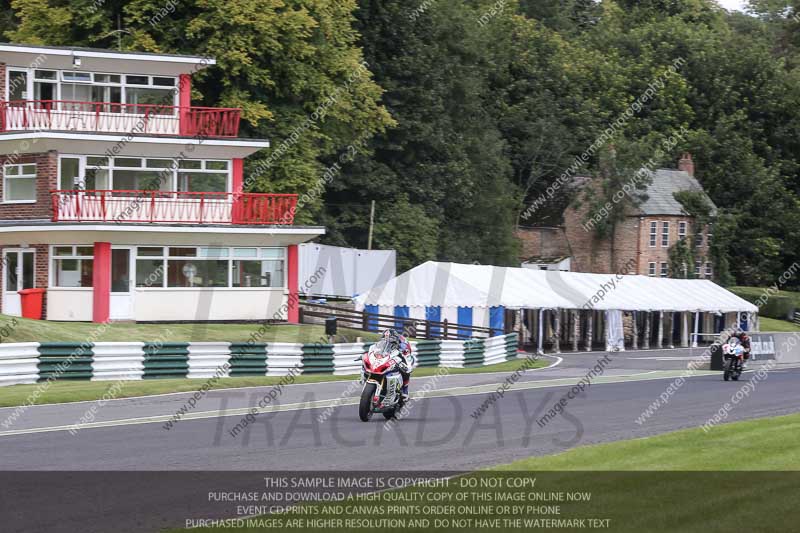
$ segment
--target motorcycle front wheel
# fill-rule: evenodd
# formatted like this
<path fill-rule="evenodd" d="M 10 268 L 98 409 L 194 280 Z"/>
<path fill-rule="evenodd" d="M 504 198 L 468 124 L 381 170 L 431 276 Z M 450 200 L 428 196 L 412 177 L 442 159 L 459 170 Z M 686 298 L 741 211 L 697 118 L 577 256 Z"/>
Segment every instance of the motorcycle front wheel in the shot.
<path fill-rule="evenodd" d="M 373 413 L 372 408 L 372 401 L 376 388 L 376 384 L 372 383 L 367 383 L 362 390 L 359 406 L 359 418 L 364 422 L 368 422 L 371 418 Z"/>
<path fill-rule="evenodd" d="M 724 363 L 724 372 L 723 377 L 724 381 L 729 381 L 731 376 L 731 370 L 732 362 L 729 360 Z"/>

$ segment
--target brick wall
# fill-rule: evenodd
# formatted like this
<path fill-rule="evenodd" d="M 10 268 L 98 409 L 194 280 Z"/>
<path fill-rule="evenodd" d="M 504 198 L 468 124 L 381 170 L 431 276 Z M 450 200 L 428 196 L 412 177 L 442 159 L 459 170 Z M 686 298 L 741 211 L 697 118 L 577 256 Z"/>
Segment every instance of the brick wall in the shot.
<path fill-rule="evenodd" d="M 37 164 L 36 203 L 7 204 L 0 203 L 0 220 L 31 219 L 52 219 L 52 208 L 50 190 L 58 188 L 57 182 L 58 170 L 58 157 L 56 151 L 50 151 L 45 153 L 18 155 L 10 155 L 0 156 L 0 169 L 4 164 L 29 163 Z M 4 180 L 0 179 L 0 198 L 3 198 Z"/>
<path fill-rule="evenodd" d="M 584 227 L 585 218 L 588 211 L 588 206 L 583 205 L 578 208 L 571 204 L 564 212 L 564 232 L 572 259 L 571 270 L 577 272 L 612 273 L 611 260 L 610 241 L 597 239 L 594 231 L 587 231 Z"/>
<path fill-rule="evenodd" d="M 516 235 L 521 244 L 520 257 L 523 260 L 533 257 L 544 258 L 551 258 L 564 257 L 569 255 L 569 246 L 564 232 L 564 228 L 558 227 L 522 227 L 517 230 Z"/>
<path fill-rule="evenodd" d="M 0 90 L 2 93 L 0 96 L 0 100 L 5 100 L 6 98 L 5 87 L 6 89 L 6 77 L 7 69 L 5 63 L 0 62 Z"/>
<path fill-rule="evenodd" d="M 661 216 L 643 217 L 631 215 L 617 225 L 613 239 L 597 240 L 594 230 L 587 231 L 584 226 L 587 207 L 576 208 L 570 205 L 564 213 L 564 231 L 573 260 L 572 270 L 579 272 L 607 273 L 623 271 L 645 275 L 649 275 L 649 262 L 656 262 L 656 275 L 660 275 L 661 263 L 669 263 L 669 249 L 678 239 L 680 222 L 687 222 L 687 237 L 692 236 L 692 218 L 684 216 Z M 704 229 L 703 244 L 695 250 L 696 259 L 702 262 L 702 269 L 704 273 L 708 254 L 707 237 L 708 230 Z M 667 247 L 661 247 L 662 229 L 662 222 L 669 222 L 669 242 Z M 650 247 L 650 222 L 657 222 L 656 247 Z M 689 267 L 694 269 L 694 264 Z"/>
<path fill-rule="evenodd" d="M 661 263 L 669 263 L 669 247 L 676 243 L 679 237 L 679 225 L 681 221 L 687 223 L 687 239 L 693 235 L 693 218 L 682 216 L 661 216 L 641 217 L 640 247 L 641 251 L 639 272 L 644 275 L 648 275 L 650 262 L 656 262 L 656 275 L 660 275 Z M 708 253 L 708 228 L 703 228 L 703 240 L 701 245 L 694 250 L 695 259 L 703 263 L 701 271 L 704 274 Z M 669 242 L 667 247 L 662 246 L 662 231 L 664 222 L 669 222 Z M 656 246 L 650 247 L 650 229 L 652 221 L 656 223 Z M 689 269 L 694 269 L 694 265 L 689 265 Z"/>

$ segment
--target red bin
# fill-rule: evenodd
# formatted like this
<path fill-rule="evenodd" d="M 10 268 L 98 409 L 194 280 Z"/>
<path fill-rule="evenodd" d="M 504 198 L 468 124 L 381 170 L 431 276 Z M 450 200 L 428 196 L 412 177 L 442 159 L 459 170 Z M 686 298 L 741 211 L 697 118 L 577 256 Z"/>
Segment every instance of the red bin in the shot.
<path fill-rule="evenodd" d="M 22 317 L 39 320 L 42 318 L 43 302 L 43 296 L 47 289 L 39 288 L 30 288 L 17 291 L 20 295 L 21 299 Z"/>

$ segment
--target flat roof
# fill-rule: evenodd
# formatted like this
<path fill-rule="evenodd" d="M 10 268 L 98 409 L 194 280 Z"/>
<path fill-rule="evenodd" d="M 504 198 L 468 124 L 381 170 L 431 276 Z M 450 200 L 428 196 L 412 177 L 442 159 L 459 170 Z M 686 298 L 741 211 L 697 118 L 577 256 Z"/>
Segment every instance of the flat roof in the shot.
<path fill-rule="evenodd" d="M 192 74 L 216 63 L 214 58 L 197 55 L 185 55 L 136 51 L 122 51 L 96 48 L 74 47 L 65 47 L 4 43 L 0 43 L 0 62 L 4 62 L 8 67 L 65 70 L 76 70 L 107 73 L 177 76 L 183 74 Z M 75 58 L 80 58 L 80 65 L 76 64 Z"/>
<path fill-rule="evenodd" d="M 37 53 L 43 53 L 57 55 L 79 55 L 87 57 L 96 57 L 109 58 L 118 57 L 126 59 L 136 59 L 146 61 L 169 61 L 183 63 L 196 63 L 206 59 L 208 65 L 216 65 L 216 60 L 212 58 L 203 56 L 135 51 L 123 51 L 98 48 L 66 46 L 55 46 L 11 43 L 0 43 L 0 52 Z"/>

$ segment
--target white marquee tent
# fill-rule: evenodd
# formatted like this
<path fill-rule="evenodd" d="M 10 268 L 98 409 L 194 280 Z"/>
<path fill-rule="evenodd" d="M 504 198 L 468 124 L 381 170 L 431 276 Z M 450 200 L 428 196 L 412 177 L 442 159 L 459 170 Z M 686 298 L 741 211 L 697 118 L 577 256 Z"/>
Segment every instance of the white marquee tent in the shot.
<path fill-rule="evenodd" d="M 367 305 L 425 307 L 491 307 L 500 306 L 510 309 L 580 309 L 642 311 L 758 312 L 757 307 L 709 280 L 689 280 L 628 275 L 578 273 L 466 264 L 426 262 L 355 298 L 358 308 Z"/>
<path fill-rule="evenodd" d="M 709 280 L 689 280 L 651 277 L 636 275 L 577 273 L 482 265 L 432 262 L 426 262 L 355 298 L 356 309 L 421 319 L 427 317 L 434 320 L 447 318 L 451 322 L 464 324 L 467 316 L 471 324 L 497 327 L 489 310 L 533 310 L 556 309 L 560 310 L 629 311 L 724 314 L 729 313 L 757 314 L 757 307 Z M 469 314 L 458 312 L 469 308 Z M 437 310 L 432 319 L 431 309 Z"/>

